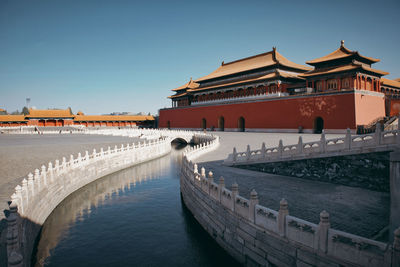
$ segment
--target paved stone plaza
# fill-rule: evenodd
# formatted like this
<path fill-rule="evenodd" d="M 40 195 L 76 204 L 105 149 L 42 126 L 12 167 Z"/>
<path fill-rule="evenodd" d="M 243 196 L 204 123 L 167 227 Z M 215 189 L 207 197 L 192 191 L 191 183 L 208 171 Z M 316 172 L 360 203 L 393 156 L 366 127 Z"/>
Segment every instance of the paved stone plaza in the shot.
<path fill-rule="evenodd" d="M 262 142 L 266 142 L 266 147 L 277 147 L 280 138 L 284 144 L 297 144 L 299 134 L 266 133 L 238 133 L 216 132 L 221 138 L 221 144 L 216 150 L 202 156 L 196 160 L 200 167 L 204 166 L 207 171 L 212 170 L 214 174 L 214 179 L 217 183 L 220 176 L 224 177 L 226 186 L 230 188 L 232 183 L 237 182 L 239 186 L 239 194 L 249 199 L 251 189 L 257 190 L 260 204 L 278 211 L 280 199 L 285 198 L 289 204 L 289 214 L 314 223 L 319 223 L 319 213 L 323 210 L 330 212 L 332 228 L 370 238 L 374 237 L 377 233 L 389 224 L 390 194 L 386 193 L 328 183 L 305 180 L 305 179 L 283 176 L 223 166 L 222 162 L 232 150 L 235 145 L 238 152 L 245 151 L 248 143 L 254 149 L 261 147 Z M 301 134 L 304 142 L 320 140 L 320 135 L 308 134 Z M 326 135 L 326 139 L 340 137 L 344 135 Z"/>

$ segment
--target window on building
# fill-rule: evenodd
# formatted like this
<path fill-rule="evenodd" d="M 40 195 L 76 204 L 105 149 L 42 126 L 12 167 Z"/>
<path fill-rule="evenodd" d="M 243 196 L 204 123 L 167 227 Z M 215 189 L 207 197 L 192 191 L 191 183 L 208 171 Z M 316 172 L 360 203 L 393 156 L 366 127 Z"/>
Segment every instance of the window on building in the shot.
<path fill-rule="evenodd" d="M 322 90 L 322 81 L 317 81 L 315 84 L 316 90 L 317 92 L 321 92 Z"/>
<path fill-rule="evenodd" d="M 345 78 L 343 79 L 342 80 L 342 89 L 349 89 L 350 87 L 350 82 L 349 78 Z"/>
<path fill-rule="evenodd" d="M 336 90 L 338 88 L 337 85 L 337 80 L 335 79 L 330 79 L 332 80 L 328 80 L 327 83 L 327 90 Z"/>

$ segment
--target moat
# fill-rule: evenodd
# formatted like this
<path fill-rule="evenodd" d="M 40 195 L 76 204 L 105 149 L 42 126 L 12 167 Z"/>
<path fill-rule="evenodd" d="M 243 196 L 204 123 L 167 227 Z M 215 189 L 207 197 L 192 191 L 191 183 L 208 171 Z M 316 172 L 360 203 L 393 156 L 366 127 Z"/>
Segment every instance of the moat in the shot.
<path fill-rule="evenodd" d="M 214 242 L 195 220 L 189 211 L 184 207 L 179 194 L 179 151 L 174 150 L 172 154 L 156 160 L 126 169 L 102 178 L 82 188 L 71 195 L 66 199 L 53 211 L 44 224 L 33 263 L 37 266 L 156 266 L 162 265 L 179 266 L 219 266 L 227 264 L 231 266 L 240 265 Z"/>

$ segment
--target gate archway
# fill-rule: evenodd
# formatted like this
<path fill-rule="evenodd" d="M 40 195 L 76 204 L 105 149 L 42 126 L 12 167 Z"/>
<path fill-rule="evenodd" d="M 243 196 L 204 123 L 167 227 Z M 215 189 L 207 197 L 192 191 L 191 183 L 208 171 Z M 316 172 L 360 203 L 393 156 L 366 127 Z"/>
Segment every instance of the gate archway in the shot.
<path fill-rule="evenodd" d="M 224 117 L 222 116 L 220 117 L 219 118 L 218 123 L 218 127 L 220 131 L 224 131 Z"/>
<path fill-rule="evenodd" d="M 203 118 L 202 121 L 202 128 L 203 130 L 207 129 L 207 123 L 205 118 Z"/>
<path fill-rule="evenodd" d="M 240 117 L 238 120 L 238 129 L 240 132 L 244 132 L 245 130 L 245 121 L 244 117 Z"/>
<path fill-rule="evenodd" d="M 322 117 L 316 117 L 314 121 L 314 133 L 322 133 L 322 131 L 324 128 L 324 121 Z"/>
<path fill-rule="evenodd" d="M 170 129 L 171 128 L 171 124 L 170 121 L 167 121 L 167 128 Z"/>

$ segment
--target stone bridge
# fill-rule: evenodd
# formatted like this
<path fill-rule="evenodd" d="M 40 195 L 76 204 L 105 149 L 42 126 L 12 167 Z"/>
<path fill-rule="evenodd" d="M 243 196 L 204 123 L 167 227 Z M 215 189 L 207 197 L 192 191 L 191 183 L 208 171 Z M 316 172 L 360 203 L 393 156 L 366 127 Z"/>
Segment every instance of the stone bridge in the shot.
<path fill-rule="evenodd" d="M 227 159 L 223 163 L 228 166 L 243 165 L 258 163 L 266 163 L 293 160 L 338 156 L 366 153 L 388 151 L 393 151 L 395 146 L 400 144 L 400 130 L 382 131 L 378 123 L 375 133 L 371 134 L 360 135 L 352 136 L 349 128 L 344 138 L 326 139 L 324 133 L 321 134 L 320 141 L 314 142 L 303 143 L 301 135 L 297 144 L 289 145 L 284 145 L 281 139 L 277 147 L 267 148 L 264 142 L 260 149 L 252 150 L 248 144 L 247 150 L 242 152 L 238 152 L 233 147 L 233 153 L 229 154 Z"/>

